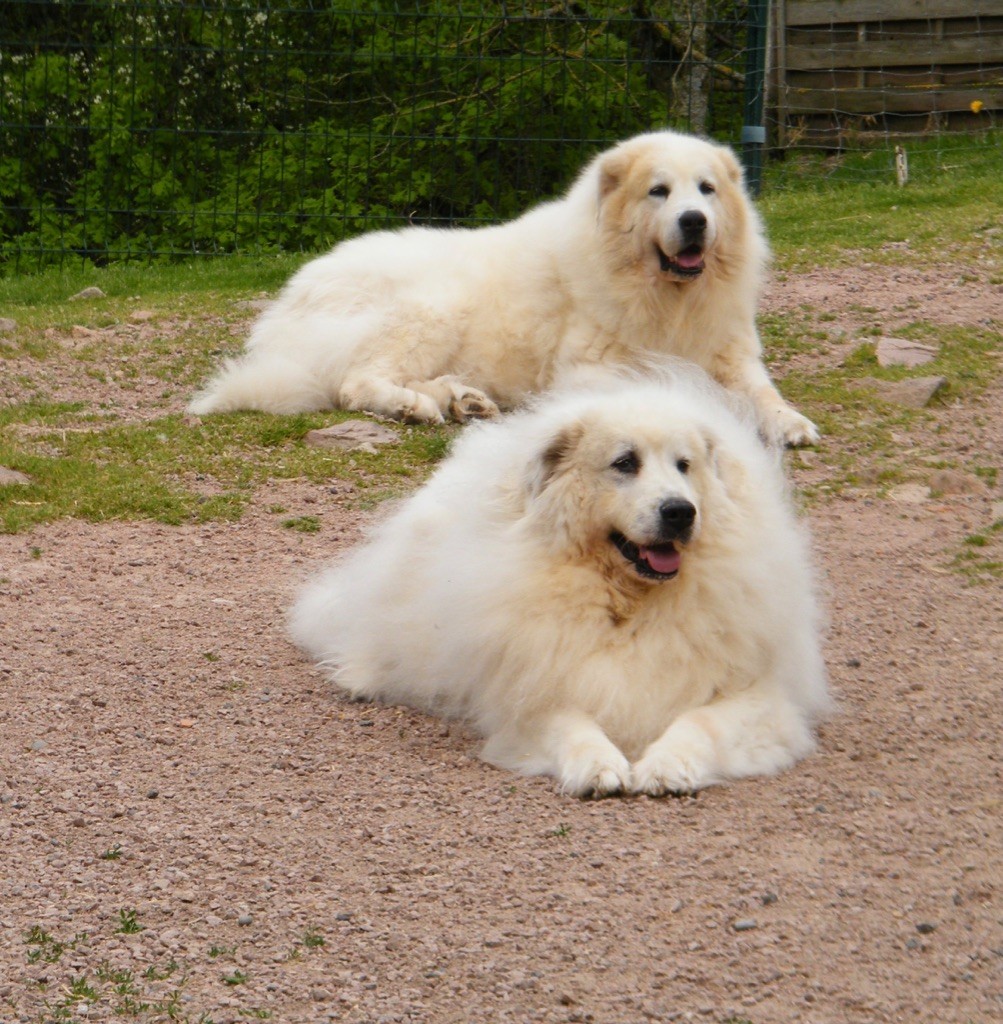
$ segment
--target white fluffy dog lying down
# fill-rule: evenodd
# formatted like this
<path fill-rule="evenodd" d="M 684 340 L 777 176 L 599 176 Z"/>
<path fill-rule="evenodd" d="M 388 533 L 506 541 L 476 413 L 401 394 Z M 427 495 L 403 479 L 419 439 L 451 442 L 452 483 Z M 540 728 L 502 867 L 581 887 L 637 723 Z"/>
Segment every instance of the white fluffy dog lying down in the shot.
<path fill-rule="evenodd" d="M 778 461 L 711 385 L 605 377 L 547 397 L 526 412 L 468 429 L 433 477 L 360 547 L 306 588 L 291 613 L 291 635 L 351 695 L 411 705 L 435 714 L 463 717 L 485 736 L 484 759 L 526 774 L 552 774 L 568 794 L 687 793 L 721 780 L 782 770 L 813 749 L 812 721 L 828 704 L 807 541 L 791 507 Z"/>
<path fill-rule="evenodd" d="M 196 415 L 247 408 L 287 414 L 342 406 L 421 423 L 492 416 L 551 386 L 568 369 L 585 365 L 636 366 L 657 354 L 693 360 L 725 386 L 752 399 L 765 436 L 795 445 L 818 439 L 814 425 L 780 398 L 762 362 L 755 317 L 767 253 L 758 217 L 744 190 L 741 168 L 730 149 L 691 136 L 665 131 L 634 137 L 595 157 L 564 197 L 539 205 L 510 223 L 478 229 L 411 228 L 365 234 L 304 265 L 254 326 L 242 355 L 227 362 L 188 407 Z"/>

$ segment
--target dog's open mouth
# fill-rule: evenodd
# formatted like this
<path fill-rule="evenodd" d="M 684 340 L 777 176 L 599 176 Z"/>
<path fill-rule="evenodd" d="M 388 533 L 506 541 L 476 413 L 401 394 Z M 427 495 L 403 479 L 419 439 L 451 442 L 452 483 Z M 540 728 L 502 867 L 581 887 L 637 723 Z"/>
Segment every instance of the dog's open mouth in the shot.
<path fill-rule="evenodd" d="M 626 560 L 632 564 L 640 576 L 655 580 L 667 580 L 677 576 L 681 563 L 681 554 L 673 543 L 662 543 L 649 546 L 640 546 L 632 542 L 615 530 L 609 538 Z"/>
<path fill-rule="evenodd" d="M 669 257 L 657 244 L 656 248 L 661 270 L 666 273 L 670 272 L 683 277 L 695 277 L 702 273 L 705 266 L 702 247 L 696 244 L 692 244 L 683 249 L 673 257 Z"/>

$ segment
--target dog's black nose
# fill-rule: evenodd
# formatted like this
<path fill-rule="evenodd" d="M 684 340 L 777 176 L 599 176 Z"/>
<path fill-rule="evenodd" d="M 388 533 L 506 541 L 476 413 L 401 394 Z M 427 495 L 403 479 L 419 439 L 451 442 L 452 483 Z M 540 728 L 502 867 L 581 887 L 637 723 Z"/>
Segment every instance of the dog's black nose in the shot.
<path fill-rule="evenodd" d="M 686 237 L 693 237 L 701 235 L 706 230 L 707 224 L 707 218 L 705 214 L 698 210 L 689 210 L 681 213 L 678 220 L 680 228 Z"/>
<path fill-rule="evenodd" d="M 659 510 L 662 526 L 662 535 L 668 539 L 679 537 L 686 533 L 692 526 L 696 516 L 696 507 L 686 499 L 668 499 L 660 506 Z"/>

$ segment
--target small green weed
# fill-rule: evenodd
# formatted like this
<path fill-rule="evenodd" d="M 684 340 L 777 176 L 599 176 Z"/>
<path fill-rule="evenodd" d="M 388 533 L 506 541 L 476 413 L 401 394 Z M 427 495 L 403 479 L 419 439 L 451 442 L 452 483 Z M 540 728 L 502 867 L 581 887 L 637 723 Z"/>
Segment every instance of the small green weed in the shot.
<path fill-rule="evenodd" d="M 561 823 L 560 825 L 546 833 L 546 836 L 562 838 L 568 836 L 571 831 L 571 826 L 564 823 Z"/>
<path fill-rule="evenodd" d="M 31 927 L 25 936 L 24 941 L 29 948 L 27 954 L 28 963 L 42 962 L 51 964 L 58 963 L 65 951 L 75 949 L 79 942 L 86 940 L 87 932 L 77 933 L 71 940 L 63 941 L 58 940 L 38 925 Z"/>
<path fill-rule="evenodd" d="M 155 981 L 164 980 L 170 977 L 179 969 L 179 964 L 171 958 L 163 968 L 157 968 L 156 965 L 150 965 L 143 974 L 144 979 Z"/>
<path fill-rule="evenodd" d="M 971 583 L 990 582 L 1003 578 L 1003 520 L 997 520 L 992 525 L 965 538 L 960 551 L 955 554 L 951 564 L 952 568 L 968 578 Z"/>
<path fill-rule="evenodd" d="M 136 910 L 131 910 L 121 909 L 119 912 L 119 926 L 116 930 L 116 934 L 137 934 L 145 930 L 145 926 L 139 924 Z"/>
<path fill-rule="evenodd" d="M 302 533 L 318 533 L 321 527 L 317 517 L 307 515 L 283 520 L 281 525 L 286 528 L 295 530 Z"/>
<path fill-rule="evenodd" d="M 122 848 L 120 844 L 116 843 L 111 847 L 102 852 L 99 856 L 99 859 L 111 861 L 120 859 L 122 855 Z"/>
<path fill-rule="evenodd" d="M 84 1000 L 91 1002 L 98 1000 L 98 992 L 89 982 L 86 977 L 72 978 L 68 987 L 66 999 L 71 1002 L 76 1002 Z"/>
<path fill-rule="evenodd" d="M 248 975 L 237 969 L 228 975 L 224 975 L 222 979 L 224 983 L 230 986 L 237 986 L 245 983 L 248 979 Z"/>

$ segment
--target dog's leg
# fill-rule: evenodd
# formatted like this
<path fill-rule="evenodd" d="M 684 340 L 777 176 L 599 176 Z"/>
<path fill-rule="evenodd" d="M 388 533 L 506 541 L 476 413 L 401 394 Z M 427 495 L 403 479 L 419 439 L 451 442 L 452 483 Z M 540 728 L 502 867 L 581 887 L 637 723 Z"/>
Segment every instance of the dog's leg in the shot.
<path fill-rule="evenodd" d="M 564 710 L 534 716 L 531 721 L 522 721 L 490 736 L 482 752 L 483 758 L 490 763 L 528 774 L 546 774 L 557 778 L 563 791 L 578 797 L 601 797 L 622 792 L 630 787 L 630 764 L 592 718 L 580 711 Z"/>
<path fill-rule="evenodd" d="M 462 424 L 472 418 L 491 419 L 501 416 L 497 406 L 483 391 L 465 385 L 458 377 L 448 375 L 425 381 L 408 381 L 407 388 L 429 396 L 435 401 L 442 415 L 451 417 Z"/>
<path fill-rule="evenodd" d="M 746 394 L 752 401 L 766 438 L 772 443 L 800 446 L 816 443 L 819 439 L 819 431 L 813 422 L 798 412 L 784 400 L 773 383 L 765 367 L 759 358 L 747 354 L 736 359 L 720 357 L 713 367 L 713 375 L 727 388 Z"/>
<path fill-rule="evenodd" d="M 633 791 L 655 796 L 690 793 L 724 779 L 774 773 L 789 766 L 812 749 L 814 742 L 805 714 L 791 702 L 754 688 L 737 696 L 720 699 L 680 715 L 659 738 L 651 744 L 633 768 Z"/>
<path fill-rule="evenodd" d="M 443 423 L 444 417 L 437 402 L 427 394 L 421 393 L 409 387 L 402 387 L 389 380 L 377 377 L 348 376 L 340 388 L 338 404 L 341 408 L 373 413 L 410 423 Z"/>

